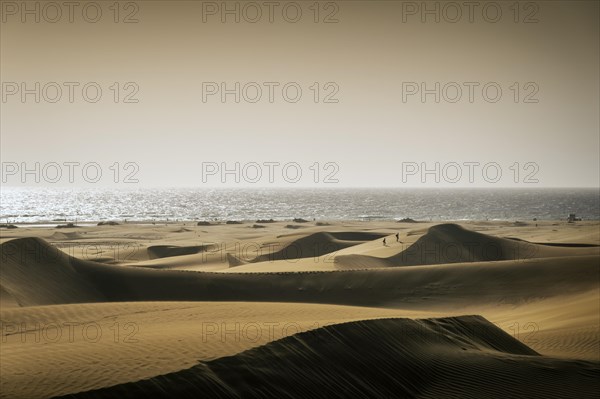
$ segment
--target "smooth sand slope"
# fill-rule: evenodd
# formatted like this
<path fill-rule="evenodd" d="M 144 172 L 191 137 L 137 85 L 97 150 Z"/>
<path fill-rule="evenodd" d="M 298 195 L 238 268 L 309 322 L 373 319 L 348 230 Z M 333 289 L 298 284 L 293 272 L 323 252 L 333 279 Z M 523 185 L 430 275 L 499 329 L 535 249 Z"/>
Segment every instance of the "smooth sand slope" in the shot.
<path fill-rule="evenodd" d="M 258 230 L 245 225 L 194 226 L 120 226 L 82 227 L 73 231 L 35 228 L 1 231 L 0 320 L 2 327 L 0 386 L 3 397 L 43 398 L 123 385 L 94 392 L 101 397 L 153 397 L 157 395 L 199 397 L 198 387 L 224 396 L 302 396 L 310 390 L 329 396 L 358 394 L 382 396 L 451 397 L 501 397 L 582 397 L 599 387 L 590 381 L 598 377 L 600 316 L 600 231 L 598 223 L 569 224 L 557 222 L 521 224 L 483 222 L 464 224 L 349 222 L 290 231 L 282 222 Z M 428 320 L 395 319 L 365 322 L 372 319 L 450 317 L 459 318 Z M 483 330 L 485 337 L 464 336 L 467 328 Z M 417 327 L 420 334 L 405 335 Z"/>

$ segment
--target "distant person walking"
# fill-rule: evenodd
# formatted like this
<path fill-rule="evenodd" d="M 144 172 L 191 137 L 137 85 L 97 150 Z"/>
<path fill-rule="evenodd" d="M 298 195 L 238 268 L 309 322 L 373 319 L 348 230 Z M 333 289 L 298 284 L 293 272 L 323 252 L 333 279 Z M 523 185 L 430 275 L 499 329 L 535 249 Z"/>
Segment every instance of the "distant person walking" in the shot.
<path fill-rule="evenodd" d="M 384 238 L 383 241 L 383 245 L 386 246 L 386 238 Z"/>
<path fill-rule="evenodd" d="M 399 233 L 397 233 L 395 234 L 396 240 L 396 242 L 399 242 Z"/>

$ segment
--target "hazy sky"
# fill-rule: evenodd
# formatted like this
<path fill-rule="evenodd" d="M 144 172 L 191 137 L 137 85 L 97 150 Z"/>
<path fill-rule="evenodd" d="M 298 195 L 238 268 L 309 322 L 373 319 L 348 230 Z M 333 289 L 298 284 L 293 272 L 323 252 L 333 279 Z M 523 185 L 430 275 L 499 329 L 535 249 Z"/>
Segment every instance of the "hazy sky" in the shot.
<path fill-rule="evenodd" d="M 26 2 L 1 1 L 0 76 L 3 83 L 0 122 L 4 185 L 18 185 L 22 179 L 33 185 L 128 186 L 123 181 L 130 172 L 139 186 L 222 186 L 225 179 L 227 186 L 389 186 L 536 187 L 599 186 L 599 47 L 599 1 L 473 2 L 470 7 L 463 2 L 343 1 L 331 2 L 250 2 L 150 1 L 120 2 L 117 14 L 112 1 L 75 2 L 71 9 L 60 2 Z M 35 172 L 22 176 L 23 166 L 32 169 L 40 162 L 40 184 L 34 182 Z M 232 170 L 239 161 L 239 184 L 234 173 L 221 175 L 222 165 Z M 72 184 L 68 180 L 68 162 L 76 162 Z M 98 166 L 103 176 L 93 184 Z M 61 166 L 61 179 L 56 178 L 56 165 Z M 423 176 L 423 166 L 435 171 Z M 103 95 L 94 103 L 98 87 Z M 222 88 L 230 90 L 222 101 Z M 81 168 L 88 163 L 84 180 Z M 303 176 L 294 184 L 299 169 Z"/>

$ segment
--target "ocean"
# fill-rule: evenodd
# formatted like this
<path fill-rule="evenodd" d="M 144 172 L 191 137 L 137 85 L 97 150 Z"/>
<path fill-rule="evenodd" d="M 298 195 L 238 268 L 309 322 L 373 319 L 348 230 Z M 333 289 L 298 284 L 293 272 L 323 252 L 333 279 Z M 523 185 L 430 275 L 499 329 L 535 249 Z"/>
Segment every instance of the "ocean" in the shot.
<path fill-rule="evenodd" d="M 512 189 L 506 188 L 484 189 L 411 189 L 310 189 L 306 188 L 288 189 L 279 188 L 233 189 L 86 189 L 3 187 L 1 191 L 0 217 L 2 223 L 54 223 L 63 221 L 92 222 L 111 220 L 137 222 L 216 220 L 248 220 L 265 219 L 286 220 L 297 218 L 324 220 L 396 220 L 404 218 L 427 221 L 462 220 L 562 220 L 571 212 L 585 220 L 600 220 L 600 201 L 598 189 Z"/>

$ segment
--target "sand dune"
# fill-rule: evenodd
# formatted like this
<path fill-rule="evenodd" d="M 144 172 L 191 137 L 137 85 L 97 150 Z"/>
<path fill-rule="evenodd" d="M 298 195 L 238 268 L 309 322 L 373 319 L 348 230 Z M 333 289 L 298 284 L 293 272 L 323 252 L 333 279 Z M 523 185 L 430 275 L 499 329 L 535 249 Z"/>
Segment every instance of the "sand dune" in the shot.
<path fill-rule="evenodd" d="M 129 264 L 158 269 L 168 269 L 202 271 L 212 271 L 221 270 L 225 271 L 229 268 L 247 264 L 253 265 L 266 262 L 291 261 L 317 258 L 347 248 L 360 245 L 374 239 L 381 238 L 385 234 L 367 231 L 330 231 L 323 226 L 315 227 L 306 226 L 306 230 L 302 233 L 262 235 L 245 231 L 241 240 L 232 240 L 228 237 L 220 241 L 204 236 L 205 231 L 201 231 L 199 235 L 185 235 L 189 238 L 181 240 L 185 244 L 193 242 L 193 245 L 152 245 L 147 247 L 149 260 L 142 260 Z M 277 226 L 269 225 L 269 230 L 282 231 L 286 227 L 282 225 Z M 177 241 L 180 235 L 169 235 L 172 240 Z M 178 257 L 175 259 L 163 260 L 167 257 Z M 232 229 L 229 225 L 219 227 Z"/>
<path fill-rule="evenodd" d="M 84 236 L 78 232 L 67 232 L 57 231 L 49 237 L 49 239 L 58 241 L 69 240 L 73 240 L 80 239 Z"/>
<path fill-rule="evenodd" d="M 320 232 L 304 236 L 289 243 L 279 250 L 263 254 L 247 262 L 252 263 L 281 260 L 290 260 L 306 258 L 314 258 L 369 241 L 386 236 L 383 234 L 368 232 Z"/>
<path fill-rule="evenodd" d="M 433 317 L 441 314 L 433 312 L 298 303 L 230 302 L 165 302 L 124 302 L 57 305 L 8 309 L 1 311 L 2 329 L 0 392 L 12 398 L 34 399 L 94 389 L 116 384 L 136 381 L 189 368 L 197 363 L 235 354 L 299 332 L 336 323 L 375 318 L 404 317 Z"/>
<path fill-rule="evenodd" d="M 339 255 L 334 259 L 340 267 L 381 267 L 427 265 L 472 262 L 483 262 L 540 258 L 547 258 L 561 256 L 596 255 L 600 253 L 600 247 L 582 244 L 569 244 L 565 245 L 555 244 L 548 245 L 532 243 L 524 240 L 497 237 L 466 229 L 456 224 L 440 224 L 429 228 L 427 232 L 411 245 L 405 249 L 401 246 L 397 254 L 382 258 L 364 255 Z"/>
<path fill-rule="evenodd" d="M 583 295 L 528 302 L 518 306 L 510 305 L 482 307 L 474 303 L 452 310 L 438 302 L 436 310 L 411 310 L 296 303 L 233 302 L 124 302 L 58 305 L 7 309 L 1 312 L 2 330 L 0 390 L 12 398 L 40 398 L 100 388 L 110 385 L 136 381 L 189 368 L 197 363 L 235 354 L 299 332 L 337 323 L 379 318 L 402 317 L 420 318 L 467 314 L 472 311 L 479 311 L 509 334 L 544 355 L 600 361 L 596 325 L 600 308 L 597 291 Z M 62 335 L 56 340 L 55 326 L 61 326 Z M 67 326 L 74 326 L 71 334 Z M 98 330 L 103 333 L 96 340 Z M 531 331 L 531 323 L 537 328 Z"/>
<path fill-rule="evenodd" d="M 195 398 L 200 396 L 221 397 L 396 397 L 437 398 L 441 397 L 486 398 L 565 398 L 576 392 L 579 398 L 595 398 L 600 387 L 600 363 L 564 360 L 543 357 L 482 318 L 474 315 L 455 318 L 417 320 L 405 319 L 392 319 L 363 321 L 334 325 L 298 334 L 236 355 L 198 364 L 190 369 L 145 380 L 65 397 L 72 398 L 135 398 L 142 397 L 165 398 Z"/>
<path fill-rule="evenodd" d="M 106 301 L 106 298 L 86 276 L 80 273 L 80 269 L 91 263 L 71 257 L 39 238 L 24 238 L 5 242 L 0 245 L 0 257 L 2 261 L 2 267 L 0 275 L 0 286 L 14 298 L 20 306 L 30 306 L 44 304 L 94 302 Z"/>
<path fill-rule="evenodd" d="M 284 222 L 276 222 L 260 232 L 245 225 L 212 226 L 210 234 L 201 227 L 184 225 L 80 227 L 76 236 L 56 235 L 55 229 L 18 228 L 0 237 L 0 322 L 2 329 L 0 392 L 10 398 L 45 398 L 126 384 L 86 394 L 132 397 L 175 394 L 197 398 L 199 387 L 217 395 L 286 396 L 317 392 L 327 396 L 343 396 L 482 397 L 575 397 L 586 397 L 591 391 L 590 377 L 597 378 L 600 359 L 600 265 L 598 223 L 521 225 L 510 223 L 471 223 L 460 226 L 450 224 L 342 223 L 306 227 L 290 234 Z M 77 339 L 69 342 L 66 329 L 58 341 L 52 339 L 52 326 L 74 326 Z M 101 339 L 92 343 L 80 336 L 86 325 L 102 329 Z M 270 323 L 291 324 L 295 327 L 270 335 Z M 440 320 L 368 320 L 400 317 L 417 319 L 446 316 Z M 239 339 L 228 339 L 217 332 L 234 328 Z M 467 334 L 468 326 L 481 326 L 484 337 Z M 258 323 L 259 339 L 242 332 Z M 497 325 L 497 329 L 478 317 L 461 317 L 466 314 L 479 314 Z M 206 324 L 218 329 L 206 340 Z M 133 335 L 137 341 L 123 345 Z M 406 335 L 418 327 L 419 333 Z"/>
<path fill-rule="evenodd" d="M 518 303 L 527 300 L 561 294 L 577 293 L 596 288 L 600 271 L 597 267 L 600 257 L 595 255 L 568 257 L 545 258 L 496 262 L 474 262 L 374 270 L 358 270 L 294 273 L 204 273 L 115 266 L 75 259 L 64 254 L 40 239 L 18 239 L 3 243 L 0 248 L 4 261 L 0 284 L 23 306 L 81 302 L 171 300 L 233 300 L 311 302 L 368 306 L 394 306 L 431 301 L 447 297 L 449 293 L 459 294 L 447 300 L 463 304 L 475 298 L 483 303 L 505 301 Z"/>

